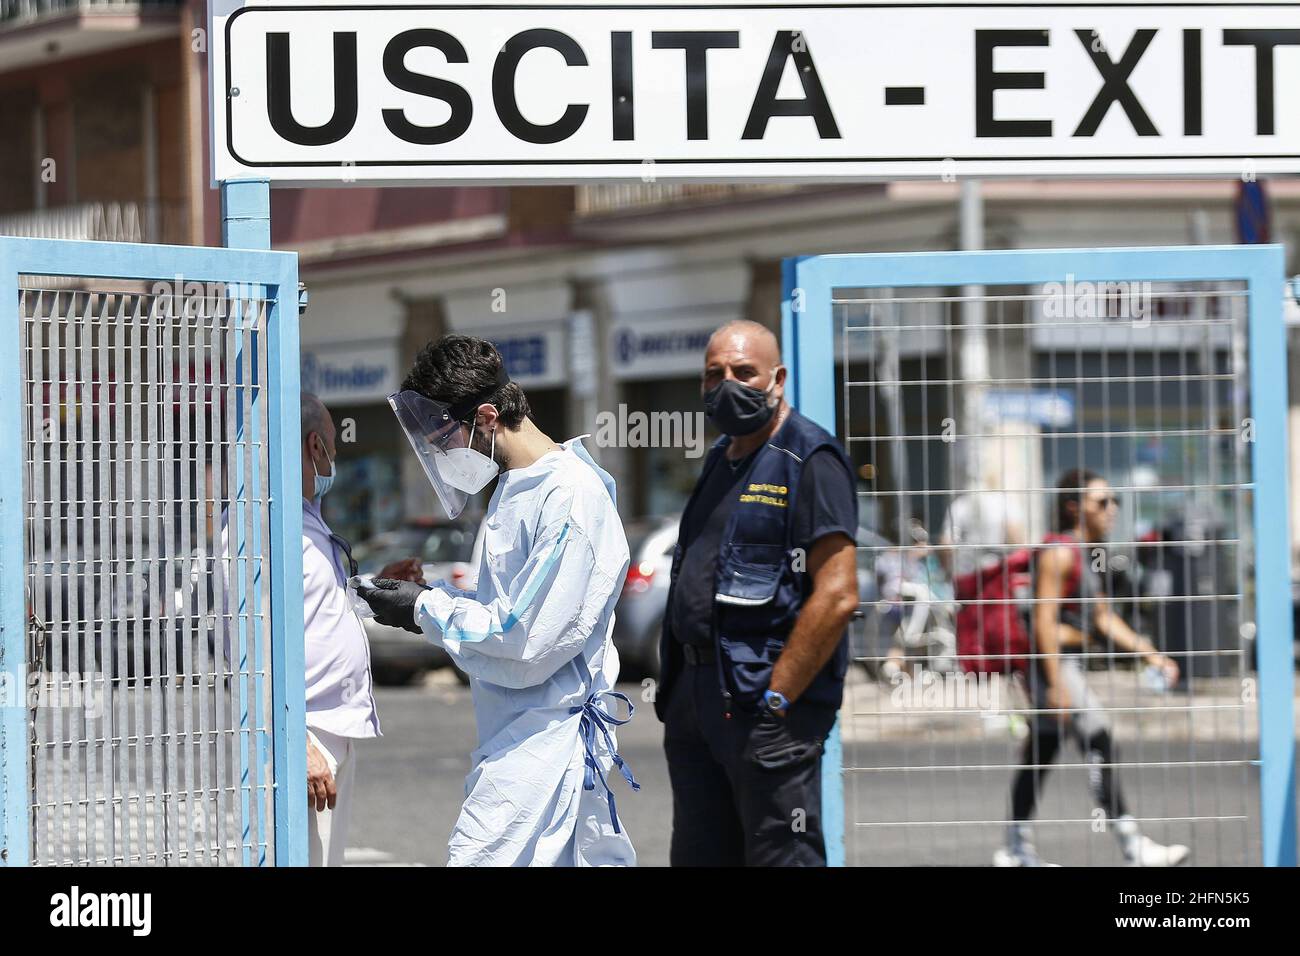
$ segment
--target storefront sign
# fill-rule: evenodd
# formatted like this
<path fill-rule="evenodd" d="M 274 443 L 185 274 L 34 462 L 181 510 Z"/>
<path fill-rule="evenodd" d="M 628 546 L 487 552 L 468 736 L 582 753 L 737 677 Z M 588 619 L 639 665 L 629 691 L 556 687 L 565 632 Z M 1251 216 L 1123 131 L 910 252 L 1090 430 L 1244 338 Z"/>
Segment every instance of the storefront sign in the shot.
<path fill-rule="evenodd" d="M 1071 426 L 1075 419 L 1075 404 L 1073 396 L 1068 391 L 1043 389 L 1021 390 L 995 390 L 984 391 L 983 398 L 986 417 L 995 422 L 1024 422 L 1047 428 L 1061 429 Z"/>
<path fill-rule="evenodd" d="M 511 332 L 486 331 L 481 333 L 494 344 L 502 356 L 511 379 L 524 387 L 552 387 L 565 383 L 564 358 L 565 335 L 563 326 L 557 322 L 521 328 L 513 327 Z"/>
<path fill-rule="evenodd" d="M 398 387 L 400 378 L 396 342 L 385 345 L 353 343 L 304 344 L 301 349 L 300 375 L 302 388 L 317 395 L 326 404 L 364 403 L 381 401 Z"/>
<path fill-rule="evenodd" d="M 621 320 L 611 327 L 609 338 L 609 364 L 616 379 L 639 379 L 694 375 L 698 377 L 702 372 L 705 352 L 711 335 L 722 322 L 703 320 L 695 317 L 683 318 L 665 318 L 648 317 L 638 320 Z"/>

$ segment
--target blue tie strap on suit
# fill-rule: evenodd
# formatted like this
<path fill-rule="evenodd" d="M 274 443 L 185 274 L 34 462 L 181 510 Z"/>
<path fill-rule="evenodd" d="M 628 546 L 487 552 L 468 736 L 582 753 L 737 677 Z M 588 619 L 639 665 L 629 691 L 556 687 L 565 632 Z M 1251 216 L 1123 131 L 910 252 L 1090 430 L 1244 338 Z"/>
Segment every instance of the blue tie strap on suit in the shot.
<path fill-rule="evenodd" d="M 597 777 L 606 792 L 612 823 L 616 834 L 622 832 L 617 814 L 614 794 L 602 772 L 596 754 L 597 732 L 601 734 L 615 766 L 619 769 L 634 792 L 640 791 L 640 787 L 626 763 L 616 751 L 608 725 L 620 726 L 629 723 L 636 709 L 627 696 L 620 692 L 606 691 L 591 694 L 582 705 L 571 708 L 570 714 L 581 713 L 580 727 L 585 753 L 584 791 L 595 790 L 595 782 Z M 616 698 L 627 705 L 628 712 L 626 717 L 620 719 L 612 715 L 597 702 L 600 697 Z"/>

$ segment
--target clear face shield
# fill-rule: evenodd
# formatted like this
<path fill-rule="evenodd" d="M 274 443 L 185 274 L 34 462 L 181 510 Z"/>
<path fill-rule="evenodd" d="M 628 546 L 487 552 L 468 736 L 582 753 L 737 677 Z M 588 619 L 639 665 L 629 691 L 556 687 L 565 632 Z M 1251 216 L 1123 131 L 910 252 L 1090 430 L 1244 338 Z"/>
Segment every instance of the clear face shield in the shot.
<path fill-rule="evenodd" d="M 495 384 L 489 393 L 454 404 L 442 403 L 410 390 L 393 393 L 388 400 L 421 464 L 423 469 L 448 517 L 454 519 L 463 511 L 470 497 L 486 486 L 500 470 L 494 459 L 495 429 L 492 440 L 492 453 L 485 455 L 469 446 L 473 432 L 473 420 L 479 406 L 500 386 Z"/>

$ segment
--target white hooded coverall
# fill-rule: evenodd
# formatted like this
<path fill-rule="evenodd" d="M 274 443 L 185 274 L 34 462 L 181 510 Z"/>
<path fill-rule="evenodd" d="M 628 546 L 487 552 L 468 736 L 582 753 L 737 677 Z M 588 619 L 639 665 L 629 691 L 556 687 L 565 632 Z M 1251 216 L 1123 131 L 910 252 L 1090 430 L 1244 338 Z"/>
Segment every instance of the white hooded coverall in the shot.
<path fill-rule="evenodd" d="M 463 806 L 449 842 L 449 865 L 548 866 L 635 865 L 635 851 L 616 814 L 610 785 L 619 771 L 637 788 L 616 752 L 613 724 L 625 722 L 612 691 L 620 668 L 612 637 L 614 610 L 629 564 L 629 549 L 615 506 L 613 479 L 594 463 L 577 438 L 526 467 L 503 472 L 489 506 L 476 590 L 467 592 L 440 581 L 418 598 L 414 619 L 427 637 L 442 646 L 470 677 L 478 734 Z"/>

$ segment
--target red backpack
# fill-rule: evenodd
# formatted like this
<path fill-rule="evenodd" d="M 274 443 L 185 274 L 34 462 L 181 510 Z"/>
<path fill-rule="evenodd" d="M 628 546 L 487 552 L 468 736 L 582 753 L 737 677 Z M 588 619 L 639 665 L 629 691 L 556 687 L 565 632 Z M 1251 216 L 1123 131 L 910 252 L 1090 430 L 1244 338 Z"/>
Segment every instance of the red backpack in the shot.
<path fill-rule="evenodd" d="M 953 579 L 954 597 L 960 605 L 956 621 L 958 654 L 964 671 L 972 673 L 1008 673 L 1026 670 L 1031 641 L 1028 626 L 1028 611 L 1033 593 L 1034 548 L 1024 548 L 1008 554 L 1003 561 Z M 1075 547 L 1076 560 L 1065 586 L 1066 594 L 1075 596 L 1074 602 L 1062 601 L 1062 608 L 1078 607 L 1079 584 L 1082 572 L 1082 557 L 1077 550 L 1078 540 L 1073 535 L 1054 533 L 1046 536 L 1041 547 L 1068 545 Z"/>
<path fill-rule="evenodd" d="M 1002 562 L 953 578 L 954 596 L 960 606 L 956 617 L 957 649 L 963 670 L 970 673 L 1008 673 L 1025 670 L 1031 646 L 1024 608 L 1032 593 L 1033 550 L 1026 548 L 1009 553 Z"/>

